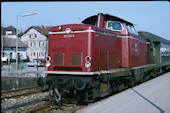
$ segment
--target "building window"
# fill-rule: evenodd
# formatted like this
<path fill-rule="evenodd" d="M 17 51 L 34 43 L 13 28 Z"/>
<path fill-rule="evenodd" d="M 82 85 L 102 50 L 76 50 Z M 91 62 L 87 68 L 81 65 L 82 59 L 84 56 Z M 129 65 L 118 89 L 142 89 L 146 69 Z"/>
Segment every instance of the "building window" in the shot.
<path fill-rule="evenodd" d="M 41 41 L 39 41 L 39 47 L 41 47 Z"/>
<path fill-rule="evenodd" d="M 6 31 L 6 33 L 7 35 L 12 34 L 12 31 Z"/>
<path fill-rule="evenodd" d="M 10 53 L 10 58 L 12 58 L 12 53 Z"/>
<path fill-rule="evenodd" d="M 37 53 L 33 52 L 33 55 L 36 56 L 36 54 Z"/>
<path fill-rule="evenodd" d="M 29 41 L 28 44 L 29 47 L 33 46 L 31 45 L 31 41 Z"/>
<path fill-rule="evenodd" d="M 5 57 L 5 53 L 3 51 L 3 57 Z"/>
<path fill-rule="evenodd" d="M 31 42 L 31 47 L 33 47 L 33 42 Z"/>
<path fill-rule="evenodd" d="M 36 44 L 33 40 L 31 43 L 31 47 L 35 47 L 35 43 Z"/>
<path fill-rule="evenodd" d="M 41 48 L 45 46 L 45 41 L 40 41 L 39 43 L 39 47 L 41 47 Z"/>
<path fill-rule="evenodd" d="M 33 39 L 37 37 L 37 35 L 33 33 L 29 35 L 29 38 Z"/>
<path fill-rule="evenodd" d="M 45 48 L 46 43 L 47 42 L 43 41 L 43 45 Z"/>

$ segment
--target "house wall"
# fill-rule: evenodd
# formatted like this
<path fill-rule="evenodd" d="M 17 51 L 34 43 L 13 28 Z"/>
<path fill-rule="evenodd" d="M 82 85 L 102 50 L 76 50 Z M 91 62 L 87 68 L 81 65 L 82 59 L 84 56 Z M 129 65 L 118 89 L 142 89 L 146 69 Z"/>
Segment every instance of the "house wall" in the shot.
<path fill-rule="evenodd" d="M 12 59 L 16 59 L 16 48 L 13 47 L 9 48 L 11 47 L 4 47 L 3 50 L 2 55 L 2 59 L 3 61 L 7 61 L 8 58 L 8 60 Z M 27 59 L 26 52 L 25 53 L 26 49 L 27 48 L 18 48 L 18 52 L 20 57 L 20 60 L 24 60 Z"/>
<path fill-rule="evenodd" d="M 24 35 L 21 36 L 21 41 L 23 41 L 26 45 L 27 43 L 28 47 L 26 51 L 26 53 L 29 57 L 30 60 L 35 59 L 37 59 L 37 53 L 38 55 L 38 59 L 44 60 L 45 58 L 45 53 L 47 54 L 46 52 L 48 45 L 47 46 L 48 42 L 47 37 L 36 30 L 32 28 L 31 29 L 27 31 Z"/>
<path fill-rule="evenodd" d="M 8 45 L 11 43 L 15 43 L 12 41 L 16 41 L 13 39 L 16 39 L 16 28 L 12 26 L 7 26 L 9 27 L 1 27 L 1 46 L 2 44 L 1 49 L 1 55 L 2 61 L 7 61 L 11 59 L 16 59 L 16 47 L 14 46 L 9 45 L 11 46 Z M 24 47 L 20 48 L 18 43 L 18 52 L 21 59 L 19 60 L 23 60 L 27 59 L 26 52 L 26 48 Z M 6 45 L 4 42 L 5 39 L 9 39 L 7 40 L 8 44 Z M 20 33 L 18 30 L 18 34 Z"/>

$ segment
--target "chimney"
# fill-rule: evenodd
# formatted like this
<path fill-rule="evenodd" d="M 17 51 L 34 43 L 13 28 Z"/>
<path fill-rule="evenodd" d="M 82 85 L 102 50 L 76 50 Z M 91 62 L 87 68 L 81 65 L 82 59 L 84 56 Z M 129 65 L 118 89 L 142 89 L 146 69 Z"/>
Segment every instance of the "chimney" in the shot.
<path fill-rule="evenodd" d="M 97 27 L 101 27 L 104 28 L 104 22 L 105 18 L 103 14 L 101 13 L 99 13 L 97 17 Z"/>
<path fill-rule="evenodd" d="M 45 26 L 41 25 L 41 32 L 43 35 L 44 31 L 44 27 Z"/>
<path fill-rule="evenodd" d="M 43 29 L 43 25 L 41 25 L 41 29 Z"/>

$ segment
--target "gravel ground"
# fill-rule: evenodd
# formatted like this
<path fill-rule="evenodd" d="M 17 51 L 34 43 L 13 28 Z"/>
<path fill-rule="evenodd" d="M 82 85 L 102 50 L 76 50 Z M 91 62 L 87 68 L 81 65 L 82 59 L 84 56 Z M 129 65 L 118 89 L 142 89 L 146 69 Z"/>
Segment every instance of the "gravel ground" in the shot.
<path fill-rule="evenodd" d="M 50 112 L 51 113 L 53 112 L 54 113 L 74 113 L 75 111 L 83 108 L 87 106 L 86 105 L 82 105 L 70 104 L 66 104 L 68 105 L 61 107 L 56 108 L 58 109 L 52 109 L 52 112 Z"/>
<path fill-rule="evenodd" d="M 22 96 L 18 98 L 14 98 L 6 99 L 3 101 L 1 101 L 1 109 L 2 111 L 6 111 L 18 108 L 18 107 L 22 107 L 22 105 L 26 105 L 26 103 L 30 103 L 29 104 L 35 101 L 40 101 L 44 99 L 48 96 L 48 92 L 40 92 L 35 94 L 27 96 Z"/>
<path fill-rule="evenodd" d="M 3 112 L 14 113 L 18 113 L 24 111 L 28 111 L 29 109 L 31 110 L 33 108 L 37 108 L 39 106 L 43 106 L 43 102 L 44 103 L 46 102 L 44 101 L 45 102 L 41 101 L 48 97 L 49 92 L 39 92 L 39 93 L 27 96 L 22 96 L 20 97 L 7 99 L 1 100 L 1 111 Z M 73 113 L 77 110 L 81 109 L 87 106 L 88 105 L 78 105 L 75 103 L 70 103 L 66 102 L 68 103 L 64 103 L 60 105 L 57 105 L 51 106 L 51 108 L 44 110 L 43 113 Z M 40 103 L 42 104 L 37 104 Z"/>

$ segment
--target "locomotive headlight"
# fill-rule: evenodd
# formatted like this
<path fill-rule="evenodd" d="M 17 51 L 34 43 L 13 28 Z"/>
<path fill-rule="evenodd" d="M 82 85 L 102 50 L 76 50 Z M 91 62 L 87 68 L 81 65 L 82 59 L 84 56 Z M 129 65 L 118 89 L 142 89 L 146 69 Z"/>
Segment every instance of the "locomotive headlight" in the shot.
<path fill-rule="evenodd" d="M 51 64 L 48 60 L 46 63 L 46 67 L 49 67 Z"/>
<path fill-rule="evenodd" d="M 91 63 L 87 61 L 85 64 L 86 69 L 87 68 L 90 68 L 91 67 Z"/>
<path fill-rule="evenodd" d="M 91 57 L 90 56 L 86 56 L 85 59 L 86 63 L 87 61 L 90 62 L 91 61 Z"/>
<path fill-rule="evenodd" d="M 71 33 L 71 29 L 70 28 L 66 28 L 65 32 L 66 34 L 70 34 Z"/>
<path fill-rule="evenodd" d="M 51 57 L 49 56 L 47 56 L 46 61 L 46 67 L 49 67 L 51 65 L 50 60 L 51 62 Z"/>
<path fill-rule="evenodd" d="M 49 56 L 47 56 L 46 61 L 50 61 L 49 62 L 51 61 L 51 57 Z"/>

